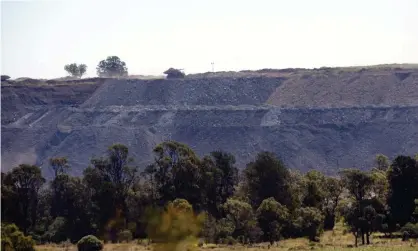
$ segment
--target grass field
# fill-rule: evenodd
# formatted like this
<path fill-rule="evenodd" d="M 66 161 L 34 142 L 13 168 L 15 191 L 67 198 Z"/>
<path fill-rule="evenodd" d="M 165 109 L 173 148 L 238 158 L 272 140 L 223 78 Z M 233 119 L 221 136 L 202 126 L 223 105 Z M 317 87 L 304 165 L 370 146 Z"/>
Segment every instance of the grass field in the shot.
<path fill-rule="evenodd" d="M 399 239 L 389 239 L 379 238 L 379 235 L 373 235 L 371 240 L 372 244 L 367 246 L 359 245 L 358 249 L 353 247 L 354 241 L 354 237 L 350 233 L 344 234 L 341 226 L 337 226 L 334 231 L 328 231 L 323 234 L 319 243 L 310 243 L 306 238 L 288 239 L 276 243 L 271 247 L 266 243 L 257 244 L 252 246 L 235 245 L 231 246 L 225 245 L 206 244 L 201 247 L 197 248 L 197 250 L 229 251 L 236 250 L 260 251 L 262 250 L 281 251 L 302 250 L 347 251 L 345 250 L 368 251 L 418 251 L 418 240 L 409 240 L 408 242 L 404 242 Z M 104 247 L 104 251 L 143 251 L 152 250 L 152 246 L 131 242 L 133 243 L 105 244 Z M 47 245 L 40 245 L 36 247 L 36 251 L 76 251 L 77 249 L 75 245 L 63 244 L 51 244 Z M 182 249 L 176 251 L 187 251 Z"/>
<path fill-rule="evenodd" d="M 239 245 L 230 246 L 209 244 L 197 249 L 200 250 L 227 251 L 238 250 L 259 251 L 264 250 L 279 251 L 302 250 L 320 250 L 329 251 L 333 250 L 335 251 L 339 250 L 343 251 L 347 250 L 370 251 L 414 251 L 418 250 L 418 243 L 411 241 L 407 242 L 403 242 L 398 239 L 396 240 L 384 241 L 376 240 L 372 245 L 366 246 L 360 246 L 357 248 L 350 247 L 349 244 L 342 244 L 346 242 L 338 242 L 338 238 L 334 238 L 332 243 L 323 241 L 320 243 L 311 244 L 305 239 L 299 239 L 285 240 L 278 243 L 269 248 L 267 244 L 261 244 L 250 247 Z M 105 244 L 104 249 L 106 251 L 141 251 L 152 250 L 152 246 L 147 246 L 130 243 L 122 243 L 120 244 Z M 37 251 L 75 251 L 78 249 L 73 245 L 44 245 L 35 247 Z M 180 251 L 186 251 L 184 250 L 177 250 Z"/>

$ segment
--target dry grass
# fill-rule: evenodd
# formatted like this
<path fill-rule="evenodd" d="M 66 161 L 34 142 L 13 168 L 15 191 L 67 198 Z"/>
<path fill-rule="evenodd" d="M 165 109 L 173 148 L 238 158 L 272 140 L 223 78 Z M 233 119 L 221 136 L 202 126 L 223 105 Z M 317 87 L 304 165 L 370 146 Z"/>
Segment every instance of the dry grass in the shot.
<path fill-rule="evenodd" d="M 283 251 L 312 250 L 335 251 L 346 251 L 350 250 L 361 251 L 414 251 L 418 250 L 418 244 L 417 240 L 411 240 L 408 242 L 403 242 L 399 239 L 385 239 L 379 238 L 379 235 L 374 235 L 372 239 L 372 245 L 366 246 L 360 246 L 357 248 L 353 248 L 354 239 L 351 234 L 343 234 L 342 227 L 338 225 L 335 230 L 326 232 L 322 235 L 320 243 L 311 243 L 305 238 L 289 239 L 278 242 L 270 247 L 265 243 L 258 244 L 251 247 L 240 245 L 229 246 L 223 245 L 207 244 L 200 248 L 200 250 L 227 251 L 237 250 L 260 251 Z M 152 247 L 144 244 L 128 243 L 124 243 L 122 244 L 107 244 L 103 247 L 105 251 L 145 251 L 152 250 Z M 58 244 L 54 245 L 43 245 L 35 247 L 37 251 L 76 251 L 77 249 L 75 245 Z"/>
<path fill-rule="evenodd" d="M 418 250 L 418 243 L 413 241 L 403 242 L 399 240 L 379 241 L 375 241 L 372 245 L 366 246 L 360 246 L 357 248 L 353 248 L 348 240 L 349 238 L 344 238 L 343 242 L 338 243 L 337 239 L 333 239 L 335 242 L 328 243 L 324 241 L 320 243 L 310 243 L 305 239 L 294 239 L 281 241 L 269 248 L 269 244 L 261 244 L 250 247 L 239 245 L 230 246 L 209 244 L 200 248 L 200 250 L 227 251 L 237 250 L 260 251 L 266 250 L 277 251 L 317 250 L 330 251 L 343 251 L 347 250 L 366 251 L 414 251 Z M 103 247 L 105 251 L 145 251 L 152 250 L 152 247 L 130 243 L 126 243 L 122 244 L 107 244 Z M 72 245 L 67 246 L 55 245 L 42 245 L 36 247 L 36 251 L 77 251 L 76 246 Z"/>

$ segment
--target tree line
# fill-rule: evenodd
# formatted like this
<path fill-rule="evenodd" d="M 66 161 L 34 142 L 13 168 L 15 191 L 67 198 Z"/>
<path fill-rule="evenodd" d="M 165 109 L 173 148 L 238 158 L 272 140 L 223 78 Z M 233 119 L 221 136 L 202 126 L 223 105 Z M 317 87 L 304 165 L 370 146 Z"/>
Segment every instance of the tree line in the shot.
<path fill-rule="evenodd" d="M 128 75 L 128 69 L 125 62 L 121 60 L 118 56 L 109 56 L 105 59 L 100 61 L 96 68 L 97 75 L 100 77 L 124 77 Z M 87 70 L 87 66 L 84 64 L 71 63 L 64 66 L 64 70 L 72 77 L 81 78 L 85 74 Z M 170 68 L 163 73 L 167 75 L 167 78 L 184 78 L 185 74 L 181 70 L 173 68 Z M 3 82 L 3 76 L 2 79 Z"/>
<path fill-rule="evenodd" d="M 391 161 L 384 155 L 377 155 L 374 167 L 367 171 L 356 169 L 344 169 L 335 177 L 313 170 L 303 174 L 295 170 L 291 170 L 271 152 L 261 152 L 240 172 L 236 166 L 236 159 L 232 154 L 222 151 L 215 151 L 201 158 L 187 145 L 173 141 L 165 141 L 153 148 L 154 162 L 140 169 L 130 156 L 128 146 L 117 144 L 110 146 L 103 157 L 93 159 L 80 178 L 69 175 L 70 165 L 65 157 L 51 158 L 49 164 L 53 172 L 53 179 L 48 181 L 42 176 L 41 169 L 35 165 L 22 164 L 1 175 L 2 223 L 15 224 L 25 235 L 29 235 L 38 242 L 61 242 L 68 239 L 74 242 L 87 235 L 94 235 L 105 240 L 115 242 L 137 238 L 152 238 L 147 230 L 151 217 L 146 217 L 148 208 L 166 208 L 176 204 L 205 215 L 199 237 L 210 243 L 236 243 L 276 242 L 284 238 L 305 237 L 312 241 L 318 241 L 322 231 L 333 229 L 336 221 L 343 221 L 348 231 L 363 244 L 369 244 L 372 232 L 381 232 L 388 236 L 400 231 L 404 237 L 418 235 L 418 157 L 398 156 Z"/>

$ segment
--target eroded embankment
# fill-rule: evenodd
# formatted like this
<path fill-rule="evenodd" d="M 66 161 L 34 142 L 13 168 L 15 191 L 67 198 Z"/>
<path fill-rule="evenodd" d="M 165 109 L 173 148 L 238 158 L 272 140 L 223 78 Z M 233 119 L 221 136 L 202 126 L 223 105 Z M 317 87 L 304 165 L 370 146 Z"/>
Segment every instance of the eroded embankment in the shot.
<path fill-rule="evenodd" d="M 80 173 L 89 163 L 90 157 L 101 155 L 109 144 L 118 142 L 128 145 L 137 162 L 143 163 L 152 160 L 151 150 L 157 143 L 168 139 L 181 141 L 190 145 L 201 155 L 217 149 L 227 150 L 235 154 L 240 166 L 253 159 L 257 151 L 275 151 L 290 167 L 304 170 L 315 168 L 335 172 L 337 168 L 357 166 L 363 168 L 370 167 L 375 154 L 382 153 L 391 156 L 398 154 L 412 154 L 418 151 L 418 107 L 411 105 L 363 104 L 359 107 L 349 107 L 341 100 L 342 107 L 329 108 L 312 108 L 308 106 L 296 108 L 286 108 L 268 102 L 289 79 L 281 78 L 252 77 L 248 78 L 193 79 L 179 80 L 149 80 L 109 81 L 101 84 L 37 87 L 24 86 L 16 87 L 2 87 L 2 166 L 7 169 L 22 161 L 33 162 L 45 166 L 49 156 L 68 156 L 75 175 Z"/>

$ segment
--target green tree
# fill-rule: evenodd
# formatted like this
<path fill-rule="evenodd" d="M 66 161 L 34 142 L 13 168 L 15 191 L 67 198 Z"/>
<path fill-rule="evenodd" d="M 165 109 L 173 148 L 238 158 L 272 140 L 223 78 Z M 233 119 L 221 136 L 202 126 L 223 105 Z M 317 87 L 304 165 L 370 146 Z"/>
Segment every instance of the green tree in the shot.
<path fill-rule="evenodd" d="M 373 223 L 377 214 L 376 211 L 373 206 L 369 205 L 369 206 L 364 207 L 363 212 L 363 217 L 360 219 L 364 221 L 363 225 L 364 230 L 362 231 L 366 233 L 366 243 L 369 244 L 370 244 L 370 236 L 374 229 L 373 228 Z"/>
<path fill-rule="evenodd" d="M 30 228 L 33 228 L 37 220 L 38 191 L 46 180 L 42 177 L 41 170 L 39 167 L 32 165 L 22 164 L 14 168 L 4 176 L 2 184 L 2 218 L 4 221 L 13 222 L 27 234 Z M 3 200 L 3 190 L 5 192 L 5 196 Z"/>
<path fill-rule="evenodd" d="M 54 219 L 54 221 L 48 227 L 47 231 L 44 235 L 43 239 L 52 242 L 59 243 L 64 241 L 67 240 L 68 234 L 69 234 L 67 230 L 67 222 L 65 218 L 61 217 L 58 217 Z"/>
<path fill-rule="evenodd" d="M 344 217 L 346 222 L 349 229 L 353 234 L 355 238 L 355 246 L 357 246 L 358 239 L 361 235 L 362 240 L 362 244 L 370 244 L 370 236 L 372 232 L 376 229 L 376 217 L 379 215 L 373 205 L 373 200 L 367 200 L 362 202 L 360 206 L 355 203 L 345 209 Z M 375 202 L 379 202 L 376 199 Z"/>
<path fill-rule="evenodd" d="M 233 221 L 224 217 L 216 222 L 215 231 L 216 229 L 216 237 L 215 241 L 218 242 L 220 241 L 218 240 L 224 239 L 228 237 L 231 237 L 235 231 L 235 225 Z"/>
<path fill-rule="evenodd" d="M 325 193 L 324 198 L 324 202 L 323 211 L 325 212 L 324 229 L 326 230 L 330 230 L 334 228 L 337 208 L 339 204 L 343 190 L 343 185 L 341 180 L 337 178 L 331 177 L 326 177 L 325 180 L 325 185 L 324 189 Z"/>
<path fill-rule="evenodd" d="M 377 154 L 375 160 L 375 168 L 378 169 L 376 170 L 387 171 L 390 165 L 390 162 L 388 157 L 382 154 Z"/>
<path fill-rule="evenodd" d="M 233 195 L 235 191 L 235 187 L 238 182 L 238 170 L 235 164 L 235 158 L 232 154 L 221 151 L 213 151 L 209 156 L 205 156 L 201 162 L 201 170 L 203 178 L 202 179 L 206 201 L 206 208 L 210 213 L 216 217 L 220 216 L 218 205 L 225 203 L 227 199 Z"/>
<path fill-rule="evenodd" d="M 290 216 L 287 208 L 276 201 L 272 197 L 267 199 L 263 200 L 256 212 L 257 217 L 259 225 L 264 234 L 264 241 L 268 241 L 272 244 L 280 239 L 280 235 L 282 230 L 287 224 Z"/>
<path fill-rule="evenodd" d="M 314 207 L 320 209 L 318 210 L 322 210 L 325 198 L 325 184 L 326 180 L 324 175 L 318 171 L 314 170 L 307 172 L 304 178 L 305 178 L 305 185 L 306 189 L 305 194 L 303 201 L 303 206 L 306 207 Z"/>
<path fill-rule="evenodd" d="M 288 206 L 289 210 L 292 211 L 296 210 L 298 208 L 302 207 L 303 201 L 305 199 L 306 191 L 306 181 L 304 175 L 302 175 L 300 171 L 296 170 L 289 170 L 290 177 L 289 177 L 288 181 L 290 189 L 290 192 L 292 196 L 292 202 L 290 207 Z"/>
<path fill-rule="evenodd" d="M 117 241 L 117 234 L 120 230 L 118 226 L 125 230 L 127 225 L 126 218 L 129 214 L 129 210 L 127 206 L 127 199 L 129 191 L 134 185 L 138 178 L 138 168 L 133 165 L 133 159 L 129 157 L 129 151 L 126 146 L 119 144 L 114 144 L 108 148 L 106 157 L 92 160 L 92 166 L 84 170 L 84 181 L 87 185 L 87 187 L 90 192 L 93 204 L 92 210 L 96 216 L 95 220 L 102 231 L 107 226 L 110 237 L 112 241 Z"/>
<path fill-rule="evenodd" d="M 121 61 L 119 57 L 115 56 L 109 56 L 104 60 L 100 61 L 96 69 L 97 69 L 97 75 L 100 77 L 116 77 L 127 76 L 128 74 L 128 70 L 125 62 Z"/>
<path fill-rule="evenodd" d="M 354 236 L 355 236 L 355 243 L 357 246 L 357 239 L 361 234 L 362 240 L 362 244 L 365 245 L 365 235 L 369 236 L 368 235 L 370 222 L 364 217 L 365 211 L 365 200 L 372 197 L 371 193 L 373 186 L 373 178 L 370 174 L 357 169 L 348 169 L 341 172 L 342 177 L 345 187 L 353 198 L 354 202 L 352 206 L 346 210 L 345 216 L 345 220 Z"/>
<path fill-rule="evenodd" d="M 297 214 L 298 216 L 296 220 L 297 224 L 302 231 L 303 235 L 308 237 L 310 241 L 317 241 L 319 240 L 318 236 L 322 233 L 323 229 L 324 215 L 321 214 L 321 211 L 316 208 L 312 207 L 305 207 L 297 210 Z"/>
<path fill-rule="evenodd" d="M 386 203 L 388 195 L 389 189 L 389 184 L 387 176 L 388 172 L 389 171 L 383 171 L 378 169 L 374 169 L 371 171 L 371 175 L 373 179 L 373 184 L 372 191 L 376 198 L 377 197 L 382 203 Z"/>
<path fill-rule="evenodd" d="M 53 224 L 54 219 L 51 215 L 52 193 L 50 186 L 43 186 L 38 192 L 37 215 L 37 221 L 35 227 L 31 232 L 32 237 L 37 241 L 41 242 L 45 241 L 45 234 L 48 230 L 49 225 Z"/>
<path fill-rule="evenodd" d="M 132 165 L 133 163 L 133 159 L 129 157 L 129 152 L 128 147 L 121 144 L 114 144 L 107 149 L 107 158 L 93 159 L 92 162 L 93 166 L 99 172 L 103 179 L 111 183 L 115 193 L 115 197 L 117 198 L 116 205 L 121 206 L 124 213 L 126 214 L 127 210 L 125 201 L 129 190 L 135 183 L 138 177 L 138 167 Z"/>
<path fill-rule="evenodd" d="M 79 72 L 79 76 L 80 78 L 86 73 L 87 67 L 85 64 L 81 64 L 78 66 Z"/>
<path fill-rule="evenodd" d="M 77 65 L 76 63 L 71 63 L 73 64 L 68 64 L 64 66 L 64 70 L 68 72 L 72 77 L 75 77 L 80 78 L 85 74 L 87 67 L 85 64 L 81 64 Z"/>
<path fill-rule="evenodd" d="M 51 239 L 48 241 L 59 242 L 63 240 L 59 239 L 59 234 L 65 236 L 64 240 L 68 238 L 72 241 L 76 241 L 93 231 L 89 206 L 91 203 L 89 196 L 87 187 L 79 177 L 72 177 L 66 174 L 59 174 L 50 184 L 51 193 L 50 208 L 50 216 L 55 219 L 55 226 L 52 230 L 49 229 Z M 63 233 L 56 234 L 57 229 Z"/>
<path fill-rule="evenodd" d="M 153 198 L 150 192 L 150 186 L 145 180 L 141 180 L 135 183 L 133 187 L 129 191 L 126 201 L 128 210 L 128 214 L 126 218 L 127 222 L 128 222 L 127 227 L 132 233 L 134 238 L 146 238 L 146 227 L 147 221 L 142 217 L 145 213 L 147 208 L 155 206 Z"/>
<path fill-rule="evenodd" d="M 154 163 L 153 163 L 146 166 L 141 174 L 144 178 L 143 189 L 146 193 L 150 201 L 150 204 L 152 204 L 152 206 L 156 206 L 157 201 L 160 197 L 158 189 L 159 189 L 159 184 L 157 184 L 156 176 L 157 168 L 156 164 Z"/>
<path fill-rule="evenodd" d="M 233 237 L 243 236 L 245 238 L 250 238 L 250 233 L 252 228 L 256 227 L 256 220 L 255 215 L 251 206 L 247 203 L 240 201 L 232 199 L 228 199 L 222 206 L 226 220 L 232 222 L 234 227 Z"/>
<path fill-rule="evenodd" d="M 361 215 L 362 212 L 360 210 L 358 205 L 354 204 L 355 205 L 348 206 L 343 209 L 343 212 L 344 220 L 348 230 L 354 235 L 355 243 L 356 248 L 358 245 L 358 239 L 361 234 L 361 223 L 360 219 Z M 363 245 L 364 243 L 364 235 L 363 237 Z"/>
<path fill-rule="evenodd" d="M 283 205 L 290 206 L 292 203 L 292 197 L 290 191 L 289 181 L 290 175 L 289 171 L 283 164 L 273 153 L 267 152 L 260 152 L 257 156 L 255 161 L 248 164 L 244 172 L 246 184 L 247 182 L 251 204 L 254 208 L 258 207 L 263 200 L 272 196 L 277 201 Z"/>
<path fill-rule="evenodd" d="M 65 174 L 70 167 L 69 167 L 68 163 L 68 159 L 65 157 L 53 157 L 55 158 L 50 158 L 49 161 L 50 166 L 54 173 L 54 177 L 56 177 L 60 174 Z"/>
<path fill-rule="evenodd" d="M 90 201 L 89 206 L 89 210 L 91 214 L 91 218 L 92 224 L 96 226 L 97 230 L 97 234 L 102 237 L 105 237 L 105 229 L 106 225 L 116 214 L 118 207 L 115 203 L 116 199 L 116 192 L 112 183 L 97 169 L 93 167 L 89 167 L 84 170 L 83 175 L 83 182 L 86 186 L 86 191 L 89 195 Z M 115 238 L 116 241 L 116 236 L 112 236 Z"/>
<path fill-rule="evenodd" d="M 167 141 L 158 145 L 154 148 L 155 160 L 154 164 L 149 169 L 150 176 L 153 176 L 153 181 L 156 187 L 155 189 L 158 193 L 158 204 L 161 206 L 177 198 L 183 198 L 190 202 L 194 206 L 197 211 L 201 210 L 203 206 L 204 191 L 202 181 L 202 173 L 200 169 L 200 160 L 193 150 L 186 145 L 175 141 Z"/>
<path fill-rule="evenodd" d="M 372 196 L 370 194 L 373 186 L 373 179 L 370 174 L 357 169 L 347 169 L 341 172 L 342 178 L 343 184 L 344 182 L 345 187 L 354 198 L 359 205 L 365 198 Z"/>
<path fill-rule="evenodd" d="M 388 203 L 394 222 L 395 223 L 399 223 L 401 226 L 410 221 L 410 220 L 415 208 L 414 200 L 418 197 L 418 165 L 416 160 L 408 156 L 398 156 L 393 161 L 388 173 L 388 179 L 390 187 Z"/>

